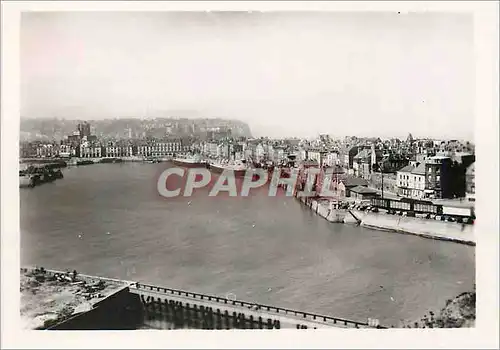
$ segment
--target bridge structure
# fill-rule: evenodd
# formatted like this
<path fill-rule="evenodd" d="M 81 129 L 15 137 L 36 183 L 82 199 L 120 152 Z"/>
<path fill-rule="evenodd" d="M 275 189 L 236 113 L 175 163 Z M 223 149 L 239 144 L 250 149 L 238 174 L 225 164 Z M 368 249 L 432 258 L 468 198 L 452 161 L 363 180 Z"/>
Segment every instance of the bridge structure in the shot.
<path fill-rule="evenodd" d="M 305 329 L 334 328 L 386 328 L 374 323 L 362 322 L 279 307 L 237 300 L 233 300 L 226 298 L 139 283 L 132 283 L 129 287 L 129 292 L 139 296 L 145 310 L 145 323 L 150 324 L 150 328 L 191 328 L 214 329 L 277 329 L 282 328 Z"/>

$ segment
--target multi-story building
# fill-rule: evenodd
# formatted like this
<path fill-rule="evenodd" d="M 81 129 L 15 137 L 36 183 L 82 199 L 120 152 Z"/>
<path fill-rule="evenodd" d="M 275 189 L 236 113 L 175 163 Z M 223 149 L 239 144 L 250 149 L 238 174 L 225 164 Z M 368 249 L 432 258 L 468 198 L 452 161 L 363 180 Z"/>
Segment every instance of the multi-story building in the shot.
<path fill-rule="evenodd" d="M 266 156 L 266 152 L 262 143 L 258 143 L 255 148 L 255 152 L 254 156 L 255 160 L 259 162 L 264 160 L 265 156 Z"/>
<path fill-rule="evenodd" d="M 217 157 L 218 145 L 218 143 L 214 142 L 207 142 L 203 144 L 202 153 L 205 155 L 213 158 Z"/>
<path fill-rule="evenodd" d="M 70 157 L 75 155 L 75 149 L 71 145 L 65 144 L 61 144 L 59 147 L 59 156 L 62 158 L 70 158 Z"/>
<path fill-rule="evenodd" d="M 133 155 L 134 155 L 133 148 L 134 147 L 130 144 L 113 144 L 103 147 L 102 157 L 106 157 L 110 158 L 125 157 L 129 157 Z"/>
<path fill-rule="evenodd" d="M 59 146 L 54 144 L 48 143 L 44 144 L 40 144 L 36 149 L 36 156 L 39 157 L 54 157 L 59 155 Z"/>
<path fill-rule="evenodd" d="M 372 171 L 374 165 L 379 163 L 382 157 L 381 151 L 374 150 L 372 145 L 372 149 L 363 149 L 354 157 L 353 162 L 354 175 L 358 177 L 369 178 Z"/>
<path fill-rule="evenodd" d="M 93 143 L 83 142 L 79 147 L 79 155 L 77 155 L 81 158 L 101 158 L 103 153 L 101 144 L 97 143 Z"/>
<path fill-rule="evenodd" d="M 276 163 L 280 163 L 284 161 L 285 161 L 285 151 L 283 147 L 279 146 L 275 147 L 274 148 L 272 158 L 271 160 L 275 162 Z"/>
<path fill-rule="evenodd" d="M 408 165 L 397 171 L 396 190 L 397 194 L 404 197 L 420 199 L 425 198 L 426 183 L 425 178 L 425 163 L 421 163 L 416 166 L 412 165 Z"/>
<path fill-rule="evenodd" d="M 466 172 L 466 197 L 474 199 L 475 197 L 475 163 L 472 163 L 467 167 Z"/>
<path fill-rule="evenodd" d="M 143 143 L 137 146 L 137 155 L 144 157 L 161 157 L 174 156 L 175 154 L 184 153 L 183 146 L 179 140 L 170 140 L 166 141 L 156 141 Z"/>
<path fill-rule="evenodd" d="M 392 172 L 396 172 L 400 169 L 408 165 L 409 163 L 409 157 L 401 154 L 397 154 L 390 152 L 392 153 L 387 153 L 383 155 L 381 160 L 377 163 L 378 171 L 382 171 L 386 173 Z"/>
<path fill-rule="evenodd" d="M 307 150 L 308 157 L 307 155 L 308 160 L 310 160 L 315 161 L 319 166 L 324 159 L 324 154 L 326 153 L 322 150 L 316 148 L 312 148 Z"/>
<path fill-rule="evenodd" d="M 450 157 L 440 156 L 435 156 L 428 158 L 425 165 L 426 169 L 426 192 L 431 196 L 435 198 L 454 198 L 454 191 L 452 187 L 452 179 L 453 175 L 452 168 L 452 161 Z"/>
<path fill-rule="evenodd" d="M 325 155 L 324 160 L 324 164 L 327 166 L 331 166 L 329 167 L 336 165 L 340 165 L 340 160 L 338 154 L 338 152 L 332 151 L 328 151 Z"/>

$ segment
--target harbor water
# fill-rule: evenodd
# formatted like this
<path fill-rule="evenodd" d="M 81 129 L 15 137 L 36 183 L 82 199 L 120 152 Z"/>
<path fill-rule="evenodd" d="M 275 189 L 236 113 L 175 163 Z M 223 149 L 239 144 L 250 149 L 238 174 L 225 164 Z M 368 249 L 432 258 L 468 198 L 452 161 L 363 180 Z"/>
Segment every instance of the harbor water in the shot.
<path fill-rule="evenodd" d="M 157 177 L 168 164 L 120 163 L 68 168 L 64 170 L 64 179 L 33 188 L 20 188 L 21 264 L 42 266 L 54 269 L 75 269 L 82 273 L 137 281 L 196 292 L 223 296 L 362 321 L 368 318 L 378 318 L 381 324 L 398 326 L 401 321 L 412 321 L 420 318 L 430 310 L 437 311 L 450 299 L 462 292 L 472 290 L 475 278 L 475 248 L 455 243 L 430 240 L 414 236 L 378 231 L 350 225 L 329 223 L 291 197 L 270 198 L 263 193 L 245 198 L 208 197 L 205 189 L 197 190 L 192 197 L 164 198 L 157 193 Z"/>

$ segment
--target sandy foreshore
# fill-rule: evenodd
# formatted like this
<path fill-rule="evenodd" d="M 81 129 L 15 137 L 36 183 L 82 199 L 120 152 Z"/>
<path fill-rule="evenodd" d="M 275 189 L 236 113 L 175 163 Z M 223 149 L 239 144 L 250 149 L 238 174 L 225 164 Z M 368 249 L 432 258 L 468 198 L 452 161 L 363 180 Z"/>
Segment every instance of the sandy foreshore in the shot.
<path fill-rule="evenodd" d="M 126 286 L 126 282 L 107 280 L 80 275 L 74 272 L 60 273 L 41 269 L 22 268 L 20 276 L 21 308 L 21 320 L 23 329 L 44 329 L 61 322 L 79 313 L 91 310 L 94 304 Z"/>

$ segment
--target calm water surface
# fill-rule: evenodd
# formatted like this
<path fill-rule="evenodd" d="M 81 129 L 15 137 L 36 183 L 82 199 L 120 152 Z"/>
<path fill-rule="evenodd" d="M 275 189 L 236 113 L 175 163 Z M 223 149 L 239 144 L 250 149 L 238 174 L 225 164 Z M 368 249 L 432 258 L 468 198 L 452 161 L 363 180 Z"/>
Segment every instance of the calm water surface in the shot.
<path fill-rule="evenodd" d="M 83 273 L 133 280 L 192 291 L 220 295 L 233 294 L 240 299 L 364 321 L 367 317 L 378 318 L 382 324 L 397 325 L 402 320 L 418 319 L 431 309 L 439 310 L 447 299 L 472 288 L 475 278 L 475 247 L 327 222 L 291 198 L 270 198 L 261 194 L 245 198 L 209 198 L 203 189 L 190 198 L 163 199 L 156 193 L 156 178 L 166 164 L 125 163 L 121 164 L 100 164 L 64 169 L 64 179 L 31 189 L 21 189 L 21 264 L 60 269 L 74 269 Z"/>

